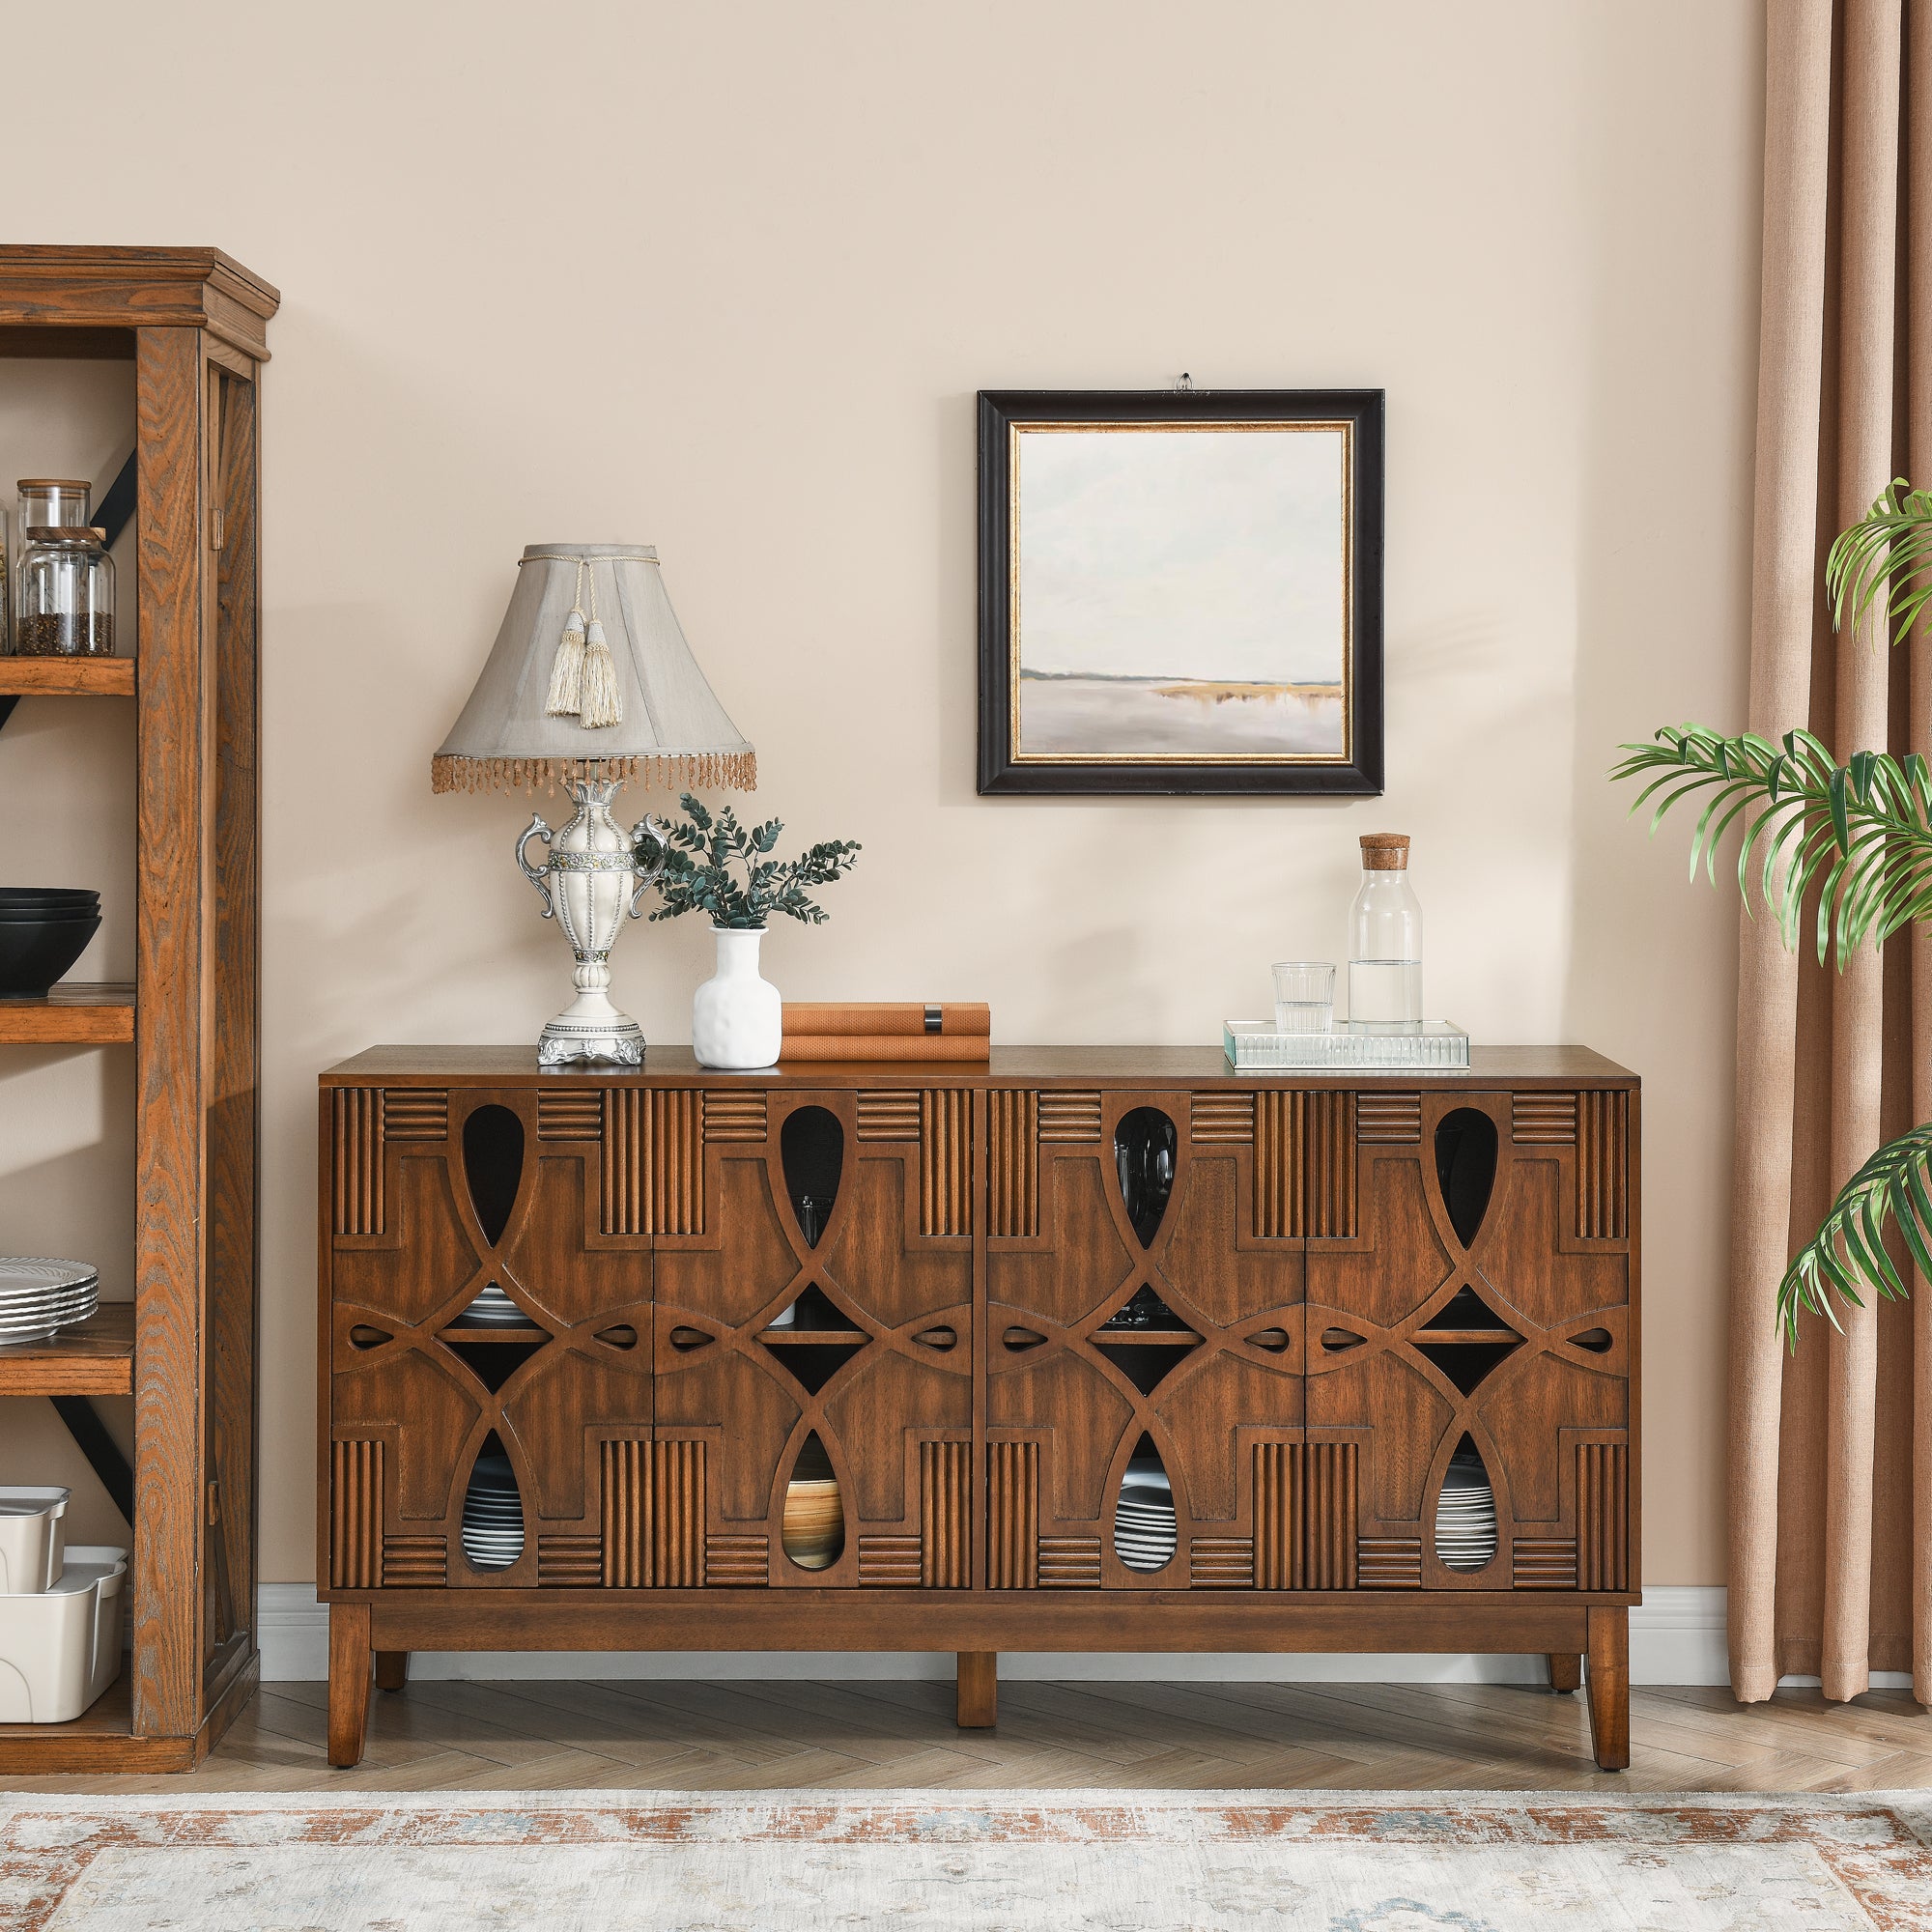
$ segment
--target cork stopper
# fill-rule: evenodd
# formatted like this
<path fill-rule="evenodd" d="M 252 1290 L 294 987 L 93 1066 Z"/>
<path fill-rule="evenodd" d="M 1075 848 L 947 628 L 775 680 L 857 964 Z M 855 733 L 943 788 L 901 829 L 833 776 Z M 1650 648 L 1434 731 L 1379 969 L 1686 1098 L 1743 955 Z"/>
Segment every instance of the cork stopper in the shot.
<path fill-rule="evenodd" d="M 1406 870 L 1410 839 L 1408 835 L 1391 834 L 1361 835 L 1360 841 L 1363 869 L 1368 870 Z"/>

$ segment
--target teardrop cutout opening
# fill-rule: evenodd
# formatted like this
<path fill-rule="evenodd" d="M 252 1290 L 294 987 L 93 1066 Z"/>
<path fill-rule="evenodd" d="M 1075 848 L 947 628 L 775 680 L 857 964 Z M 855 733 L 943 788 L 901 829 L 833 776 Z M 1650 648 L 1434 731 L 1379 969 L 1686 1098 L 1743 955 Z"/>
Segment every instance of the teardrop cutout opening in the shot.
<path fill-rule="evenodd" d="M 1143 1433 L 1124 1469 L 1115 1507 L 1114 1540 L 1116 1554 L 1125 1568 L 1143 1573 L 1159 1572 L 1173 1559 L 1177 1545 L 1177 1522 L 1171 1482 L 1151 1436 Z"/>
<path fill-rule="evenodd" d="M 1464 1433 L 1452 1456 L 1436 1501 L 1435 1552 L 1440 1562 L 1451 1571 L 1469 1575 L 1485 1569 L 1495 1556 L 1498 1540 L 1497 1514 L 1492 1487 L 1485 1463 L 1470 1435 Z"/>
<path fill-rule="evenodd" d="M 368 1324 L 358 1323 L 352 1326 L 348 1336 L 351 1346 L 358 1350 L 364 1350 L 375 1348 L 393 1340 L 393 1334 Z"/>
<path fill-rule="evenodd" d="M 1435 1165 L 1439 1188 L 1453 1230 L 1465 1250 L 1473 1242 L 1487 1212 L 1494 1183 L 1498 1153 L 1498 1137 L 1495 1123 L 1486 1113 L 1467 1107 L 1453 1110 L 1438 1123 L 1435 1135 Z"/>
<path fill-rule="evenodd" d="M 1003 1346 L 1011 1352 L 1022 1352 L 1042 1346 L 1047 1339 L 1044 1335 L 1018 1324 L 1012 1324 L 1006 1328 L 1002 1337 Z"/>
<path fill-rule="evenodd" d="M 595 1332 L 595 1340 L 622 1352 L 635 1350 L 639 1342 L 638 1331 L 630 1323 L 620 1323 Z"/>
<path fill-rule="evenodd" d="M 1117 1173 L 1130 1225 L 1144 1249 L 1150 1247 L 1162 1221 L 1171 1195 L 1176 1169 L 1178 1135 L 1173 1119 L 1157 1108 L 1144 1107 L 1132 1110 L 1120 1121 L 1115 1139 Z"/>
<path fill-rule="evenodd" d="M 917 1344 L 939 1352 L 949 1352 L 957 1346 L 958 1338 L 957 1331 L 950 1325 L 944 1324 L 916 1333 L 913 1339 Z"/>
<path fill-rule="evenodd" d="M 801 1446 L 786 1487 L 781 1544 L 788 1558 L 799 1568 L 815 1572 L 831 1567 L 842 1553 L 845 1542 L 844 1511 L 839 1486 L 816 1431 L 811 1432 Z"/>
<path fill-rule="evenodd" d="M 1571 1338 L 1572 1346 L 1596 1354 L 1607 1353 L 1614 1345 L 1614 1339 L 1606 1328 L 1597 1327 L 1579 1333 Z"/>
<path fill-rule="evenodd" d="M 787 1193 L 795 1217 L 809 1248 L 816 1248 L 832 1212 L 840 1182 L 844 1138 L 842 1123 L 828 1109 L 813 1105 L 800 1108 L 785 1118 L 781 1133 L 781 1158 Z"/>
<path fill-rule="evenodd" d="M 525 1135 L 522 1120 L 506 1106 L 488 1102 L 472 1111 L 465 1121 L 462 1139 L 464 1172 L 471 1203 L 486 1241 L 493 1247 L 500 1240 L 516 1202 L 524 1166 Z"/>
<path fill-rule="evenodd" d="M 478 1572 L 496 1572 L 511 1568 L 522 1556 L 525 1545 L 524 1506 L 515 1474 L 498 1435 L 494 1430 L 486 1435 L 473 1466 L 464 1503 L 461 1540 L 465 1558 Z"/>
<path fill-rule="evenodd" d="M 715 1338 L 705 1331 L 683 1324 L 672 1326 L 669 1336 L 671 1347 L 679 1352 L 689 1352 L 711 1344 Z"/>
<path fill-rule="evenodd" d="M 1339 1326 L 1330 1326 L 1323 1330 L 1320 1343 L 1325 1352 L 1341 1352 L 1366 1345 L 1366 1338 L 1354 1332 Z"/>
<path fill-rule="evenodd" d="M 1256 1332 L 1246 1337 L 1250 1345 L 1271 1353 L 1284 1353 L 1291 1347 L 1291 1338 L 1283 1328 L 1269 1327 Z"/>

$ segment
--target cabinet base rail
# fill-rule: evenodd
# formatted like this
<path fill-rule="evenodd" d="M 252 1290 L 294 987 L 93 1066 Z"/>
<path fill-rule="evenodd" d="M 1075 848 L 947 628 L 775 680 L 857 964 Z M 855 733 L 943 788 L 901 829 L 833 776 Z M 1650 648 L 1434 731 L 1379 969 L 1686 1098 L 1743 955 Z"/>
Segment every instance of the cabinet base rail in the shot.
<path fill-rule="evenodd" d="M 360 1761 L 372 1687 L 402 1689 L 411 1651 L 953 1651 L 957 1662 L 957 1722 L 965 1729 L 997 1723 L 997 1657 L 1000 1650 L 1307 1653 L 1463 1653 L 1542 1655 L 1549 1659 L 1553 1689 L 1575 1689 L 1571 1669 L 1581 1663 L 1596 1762 L 1605 1772 L 1629 1765 L 1629 1596 L 1535 1601 L 1480 1593 L 1394 1604 L 1363 1602 L 1363 1593 L 1298 1593 L 1293 1604 L 1145 1592 L 1128 1605 L 1118 1595 L 960 1592 L 942 1605 L 887 1591 L 854 1601 L 854 1593 L 703 1590 L 599 1594 L 598 1604 L 490 1600 L 481 1593 L 423 1591 L 340 1597 L 329 1603 L 329 1763 L 345 1769 Z"/>

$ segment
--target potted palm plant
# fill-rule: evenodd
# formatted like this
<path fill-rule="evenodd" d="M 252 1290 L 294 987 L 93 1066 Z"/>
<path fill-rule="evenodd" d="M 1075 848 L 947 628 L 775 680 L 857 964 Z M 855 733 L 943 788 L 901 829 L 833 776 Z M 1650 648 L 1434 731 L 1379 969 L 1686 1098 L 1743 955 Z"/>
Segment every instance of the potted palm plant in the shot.
<path fill-rule="evenodd" d="M 716 938 L 716 971 L 694 995 L 693 1044 L 696 1060 L 708 1066 L 737 1070 L 768 1066 L 778 1061 L 781 1043 L 781 994 L 759 974 L 759 949 L 770 916 L 781 914 L 810 924 L 824 923 L 827 916 L 805 890 L 834 883 L 853 867 L 861 846 L 855 841 L 824 841 L 784 862 L 772 857 L 783 825 L 776 818 L 746 828 L 728 806 L 714 815 L 689 792 L 679 798 L 685 818 L 668 829 L 663 864 L 655 878 L 662 904 L 649 917 L 658 922 L 697 910 L 709 916 Z"/>
<path fill-rule="evenodd" d="M 1715 883 L 1718 847 L 1734 826 L 1743 827 L 1736 874 L 1747 906 L 1755 895 L 1777 919 L 1784 943 L 1795 950 L 1804 929 L 1806 901 L 1816 895 L 1812 920 L 1818 957 L 1844 963 L 1858 948 L 1932 918 L 1932 770 L 1924 757 L 1860 750 L 1842 764 L 1808 731 L 1792 731 L 1778 745 L 1750 733 L 1725 736 L 1699 724 L 1661 728 L 1650 743 L 1625 745 L 1612 778 L 1645 780 L 1632 811 L 1654 800 L 1652 830 L 1681 802 L 1702 803 L 1691 839 L 1690 875 L 1702 865 Z M 1801 1310 L 1823 1314 L 1835 1324 L 1834 1297 L 1861 1307 L 1861 1290 L 1902 1299 L 1907 1289 L 1884 1243 L 1888 1228 L 1897 1228 L 1917 1273 L 1932 1283 L 1932 1123 L 1926 1122 L 1877 1149 L 1840 1191 L 1821 1226 L 1791 1262 L 1778 1291 L 1778 1318 L 1795 1347 Z M 1932 494 L 1897 479 L 1864 518 L 1837 536 L 1827 558 L 1827 590 L 1835 628 L 1858 624 L 1874 607 L 1899 641 L 1932 610 Z"/>

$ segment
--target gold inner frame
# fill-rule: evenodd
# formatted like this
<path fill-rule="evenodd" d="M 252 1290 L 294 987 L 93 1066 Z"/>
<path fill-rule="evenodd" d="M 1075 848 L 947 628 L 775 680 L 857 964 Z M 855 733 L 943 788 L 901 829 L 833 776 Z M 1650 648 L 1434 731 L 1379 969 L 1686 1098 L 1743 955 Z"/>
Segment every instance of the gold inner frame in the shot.
<path fill-rule="evenodd" d="M 1190 419 L 1010 422 L 1009 426 L 1008 628 L 1009 713 L 1009 758 L 1014 764 L 1056 765 L 1094 764 L 1302 766 L 1352 763 L 1352 693 L 1355 653 L 1352 542 L 1355 421 L 1346 418 L 1328 420 L 1235 419 L 1216 421 Z M 1156 434 L 1180 433 L 1332 433 L 1340 435 L 1342 449 L 1341 532 L 1343 586 L 1342 750 L 1336 754 L 1230 753 L 1223 754 L 1122 753 L 1027 753 L 1021 749 L 1020 707 L 1021 598 L 1020 438 L 1024 433 Z"/>

